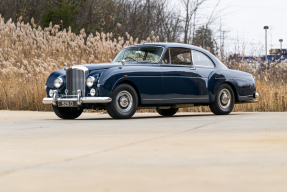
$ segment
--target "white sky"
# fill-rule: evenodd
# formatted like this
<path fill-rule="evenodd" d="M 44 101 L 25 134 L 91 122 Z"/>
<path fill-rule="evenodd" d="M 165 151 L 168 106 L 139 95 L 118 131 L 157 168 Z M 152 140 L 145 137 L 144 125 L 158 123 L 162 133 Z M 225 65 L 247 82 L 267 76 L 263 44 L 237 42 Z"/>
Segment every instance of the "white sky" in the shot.
<path fill-rule="evenodd" d="M 265 30 L 262 28 L 266 25 L 269 26 L 268 35 L 268 52 L 271 48 L 280 48 L 279 39 L 283 39 L 283 48 L 287 48 L 287 0 L 221 0 L 220 7 L 219 5 L 218 10 L 225 9 L 221 14 L 221 23 L 222 29 L 226 31 L 226 38 L 227 52 L 233 51 L 234 52 L 241 52 L 243 48 L 246 54 L 265 54 Z M 207 18 L 218 0 L 208 0 L 202 7 L 200 11 L 199 11 L 201 19 Z M 215 30 L 218 30 L 220 25 L 220 19 L 211 27 Z M 174 0 L 175 5 L 179 5 L 182 0 Z"/>

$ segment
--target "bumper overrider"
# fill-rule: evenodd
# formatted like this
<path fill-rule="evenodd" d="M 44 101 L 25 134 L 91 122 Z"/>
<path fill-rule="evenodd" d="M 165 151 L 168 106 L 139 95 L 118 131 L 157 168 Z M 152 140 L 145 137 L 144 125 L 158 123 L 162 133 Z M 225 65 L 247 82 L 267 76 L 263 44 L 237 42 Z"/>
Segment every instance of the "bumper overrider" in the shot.
<path fill-rule="evenodd" d="M 71 102 L 77 102 L 77 105 L 88 104 L 95 104 L 97 103 L 102 104 L 109 103 L 113 100 L 109 97 L 82 97 L 81 94 L 81 90 L 78 90 L 77 93 L 77 97 L 71 98 L 63 98 L 59 97 L 58 92 L 59 91 L 55 90 L 53 92 L 53 97 L 46 97 L 42 99 L 43 104 L 52 104 L 56 106 L 58 105 L 58 102 L 64 102 L 62 101 Z"/>

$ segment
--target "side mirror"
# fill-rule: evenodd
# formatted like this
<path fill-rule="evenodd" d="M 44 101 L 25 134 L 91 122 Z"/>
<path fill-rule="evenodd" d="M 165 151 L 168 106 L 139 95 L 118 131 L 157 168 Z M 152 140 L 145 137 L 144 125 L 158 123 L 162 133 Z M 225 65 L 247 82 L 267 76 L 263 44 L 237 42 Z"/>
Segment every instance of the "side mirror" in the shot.
<path fill-rule="evenodd" d="M 126 61 L 124 59 L 121 61 L 122 65 L 125 65 Z"/>

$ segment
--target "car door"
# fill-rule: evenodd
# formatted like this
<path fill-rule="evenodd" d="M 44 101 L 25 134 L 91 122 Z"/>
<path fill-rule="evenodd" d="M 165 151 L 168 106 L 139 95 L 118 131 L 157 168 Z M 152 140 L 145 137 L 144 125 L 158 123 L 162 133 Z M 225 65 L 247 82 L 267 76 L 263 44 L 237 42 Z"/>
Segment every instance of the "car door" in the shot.
<path fill-rule="evenodd" d="M 162 88 L 163 94 L 162 99 L 163 97 L 162 104 L 175 104 L 194 103 L 196 100 L 198 94 L 199 96 L 199 88 L 198 83 L 199 75 L 196 69 L 192 66 L 191 51 L 190 49 L 178 48 L 169 48 L 166 52 L 161 64 L 162 72 Z"/>
<path fill-rule="evenodd" d="M 207 103 L 209 102 L 208 83 L 209 77 L 211 73 L 215 70 L 215 66 L 212 60 L 205 54 L 201 52 L 194 50 L 192 50 L 192 59 L 193 65 L 196 69 L 197 70 L 199 75 L 198 84 L 199 88 L 198 97 L 200 102 L 203 103 Z"/>

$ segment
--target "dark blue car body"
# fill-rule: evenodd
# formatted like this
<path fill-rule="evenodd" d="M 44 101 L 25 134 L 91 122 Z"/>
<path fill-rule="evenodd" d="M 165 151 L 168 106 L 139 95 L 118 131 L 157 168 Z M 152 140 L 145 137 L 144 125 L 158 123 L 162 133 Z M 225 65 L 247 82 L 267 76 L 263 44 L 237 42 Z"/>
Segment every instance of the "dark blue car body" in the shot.
<path fill-rule="evenodd" d="M 127 64 L 123 65 L 119 63 L 89 64 L 83 66 L 89 70 L 85 77 L 94 76 L 99 82 L 92 87 L 96 90 L 96 96 L 101 97 L 111 97 L 114 89 L 120 84 L 125 83 L 131 85 L 136 91 L 139 98 L 139 102 L 138 106 L 156 106 L 178 104 L 187 104 L 206 105 L 214 102 L 216 92 L 219 86 L 225 83 L 230 85 L 234 92 L 236 102 L 241 102 L 253 100 L 256 91 L 254 79 L 251 74 L 245 72 L 229 69 L 214 56 L 210 52 L 195 46 L 176 43 L 155 43 L 151 44 L 145 44 L 145 46 L 159 46 L 164 48 L 163 56 L 169 48 L 184 48 L 198 51 L 209 57 L 213 63 L 215 67 L 206 67 L 187 65 L 162 64 L 162 59 L 157 63 L 145 63 Z M 54 72 L 50 75 L 46 83 L 48 96 L 50 89 L 56 89 L 60 95 L 65 93 L 66 68 Z M 54 86 L 54 79 L 60 76 L 64 82 L 63 86 L 57 90 Z M 86 85 L 85 97 L 89 97 L 89 89 Z M 132 47 L 143 46 L 143 44 L 131 46 Z"/>

